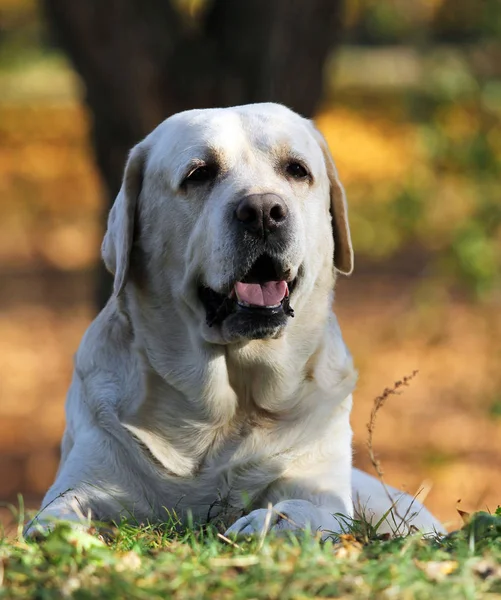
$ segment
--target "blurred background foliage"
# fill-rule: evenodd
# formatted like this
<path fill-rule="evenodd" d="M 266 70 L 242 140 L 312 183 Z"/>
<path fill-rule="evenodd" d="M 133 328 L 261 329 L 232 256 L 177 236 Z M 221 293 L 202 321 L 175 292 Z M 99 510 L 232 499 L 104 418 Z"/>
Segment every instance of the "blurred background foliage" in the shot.
<path fill-rule="evenodd" d="M 434 281 L 482 298 L 499 289 L 501 266 L 501 204 L 499 184 L 501 149 L 501 53 L 498 42 L 501 35 L 501 12 L 498 0 L 382 0 L 349 0 L 345 6 L 343 43 L 326 65 L 326 91 L 318 121 L 330 144 L 349 194 L 353 235 L 358 258 L 376 263 L 410 253 Z M 63 56 L 51 44 L 35 0 L 0 0 L 0 133 L 4 156 L 1 163 L 4 228 L 10 232 L 0 245 L 0 261 L 45 260 L 65 268 L 89 266 L 96 259 L 98 230 L 95 220 L 99 205 L 99 186 L 82 155 L 88 151 L 85 138 L 89 116 L 77 105 L 83 87 Z M 202 0 L 176 0 L 177 9 L 194 21 L 207 3 Z M 39 181 L 53 178 L 58 188 L 38 193 Z M 62 258 L 57 250 L 66 240 L 68 247 Z M 26 227 L 41 227 L 34 237 Z"/>
<path fill-rule="evenodd" d="M 339 282 L 337 313 L 361 374 L 353 417 L 357 463 L 371 470 L 364 449 L 367 420 L 373 398 L 394 381 L 418 368 L 421 372 L 401 402 L 389 403 L 376 431 L 376 446 L 392 484 L 406 483 L 413 492 L 427 476 L 436 482 L 428 503 L 443 519 L 454 519 L 454 501 L 462 497 L 469 508 L 495 507 L 500 498 L 501 424 L 501 319 L 500 315 L 501 233 L 500 163 L 501 155 L 501 6 L 499 0 L 345 0 L 341 37 L 325 66 L 325 92 L 315 119 L 327 138 L 347 190 L 356 256 L 355 276 Z M 102 214 L 108 197 L 94 160 L 90 135 L 92 115 L 83 102 L 85 87 L 65 56 L 54 45 L 36 0 L 0 0 L 0 367 L 0 499 L 12 499 L 19 490 L 33 506 L 51 482 L 58 463 L 58 446 L 64 425 L 63 400 L 70 379 L 72 355 L 96 310 L 92 288 L 102 232 Z M 203 0 L 175 0 L 174 5 L 189 27 L 196 29 L 209 3 Z M 301 71 L 290 73 L 290 80 L 301 86 Z"/>

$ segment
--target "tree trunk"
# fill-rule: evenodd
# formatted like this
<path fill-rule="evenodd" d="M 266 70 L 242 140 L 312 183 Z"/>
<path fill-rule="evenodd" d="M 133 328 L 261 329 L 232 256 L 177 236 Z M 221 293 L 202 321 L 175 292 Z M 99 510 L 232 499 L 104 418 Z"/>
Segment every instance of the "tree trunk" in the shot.
<path fill-rule="evenodd" d="M 262 101 L 280 102 L 307 116 L 314 114 L 322 92 L 324 62 L 339 38 L 341 0 L 208 0 L 205 11 L 199 19 L 187 18 L 167 0 L 43 0 L 45 11 L 58 42 L 67 53 L 85 85 L 87 103 L 93 116 L 92 134 L 98 168 L 102 175 L 108 197 L 106 215 L 119 188 L 126 156 L 131 147 L 169 115 L 184 109 L 234 105 Z M 108 299 L 111 289 L 110 278 L 101 263 L 98 274 L 97 305 L 100 309 Z"/>

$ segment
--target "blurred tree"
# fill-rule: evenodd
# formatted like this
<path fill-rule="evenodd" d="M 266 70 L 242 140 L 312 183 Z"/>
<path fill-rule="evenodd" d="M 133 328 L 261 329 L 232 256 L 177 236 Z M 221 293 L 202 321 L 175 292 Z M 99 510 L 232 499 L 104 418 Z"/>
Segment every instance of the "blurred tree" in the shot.
<path fill-rule="evenodd" d="M 45 12 L 58 42 L 66 52 L 85 83 L 87 103 L 93 115 L 93 139 L 98 165 L 111 203 L 119 189 L 126 155 L 130 148 L 166 117 L 181 110 L 198 107 L 226 106 L 261 101 L 279 101 L 309 117 L 314 113 L 322 93 L 324 62 L 338 39 L 341 21 L 342 0 L 209 0 L 190 4 L 202 8 L 194 14 L 181 10 L 180 0 L 84 0 L 72 2 L 65 0 L 43 0 Z M 100 266 L 97 300 L 100 309 L 107 300 L 111 289 L 109 277 Z"/>

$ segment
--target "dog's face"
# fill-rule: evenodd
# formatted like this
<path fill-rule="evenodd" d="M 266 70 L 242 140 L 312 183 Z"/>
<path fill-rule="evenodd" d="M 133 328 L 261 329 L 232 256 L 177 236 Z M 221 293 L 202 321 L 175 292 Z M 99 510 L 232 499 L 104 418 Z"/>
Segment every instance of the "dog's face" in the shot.
<path fill-rule="evenodd" d="M 174 301 L 207 342 L 219 343 L 276 337 L 282 333 L 296 310 L 305 309 L 322 272 L 332 272 L 333 263 L 342 272 L 351 273 L 353 259 L 343 190 L 323 139 L 310 122 L 282 106 L 273 104 L 257 104 L 234 108 L 186 111 L 169 118 L 133 150 L 126 168 L 123 186 L 111 212 L 102 255 L 108 268 L 115 275 L 115 294 L 121 294 L 128 277 L 151 303 L 170 311 Z"/>

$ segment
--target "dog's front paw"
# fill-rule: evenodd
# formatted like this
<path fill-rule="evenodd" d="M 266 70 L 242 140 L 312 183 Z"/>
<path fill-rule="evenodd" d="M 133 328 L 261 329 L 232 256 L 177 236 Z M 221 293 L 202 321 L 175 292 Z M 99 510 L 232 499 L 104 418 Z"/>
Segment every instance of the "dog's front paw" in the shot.
<path fill-rule="evenodd" d="M 257 509 L 245 516 L 237 520 L 226 532 L 225 536 L 234 536 L 241 537 L 249 535 L 255 535 L 264 534 L 268 532 L 281 533 L 288 531 L 303 531 L 308 529 L 314 533 L 318 526 L 317 508 L 309 502 L 301 500 L 291 500 L 281 502 L 267 509 Z"/>
<path fill-rule="evenodd" d="M 63 528 L 79 534 L 87 534 L 91 528 L 90 522 L 82 522 L 75 520 L 68 520 L 53 518 L 51 519 L 35 519 L 26 525 L 23 532 L 23 537 L 26 539 L 31 539 L 35 541 L 40 541 L 47 537 L 57 528 Z"/>
<path fill-rule="evenodd" d="M 49 535 L 54 528 L 56 524 L 47 522 L 39 522 L 35 523 L 31 522 L 27 525 L 26 525 L 23 531 L 23 537 L 26 539 L 31 539 L 35 541 L 40 541 Z"/>

